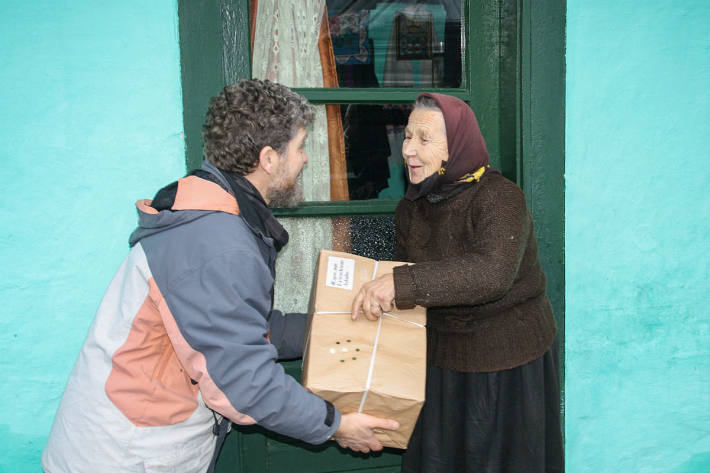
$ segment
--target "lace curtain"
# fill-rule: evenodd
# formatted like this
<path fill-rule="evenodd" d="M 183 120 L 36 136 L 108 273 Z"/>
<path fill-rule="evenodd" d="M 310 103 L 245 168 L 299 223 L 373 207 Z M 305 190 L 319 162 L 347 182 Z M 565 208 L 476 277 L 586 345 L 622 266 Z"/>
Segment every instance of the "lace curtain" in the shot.
<path fill-rule="evenodd" d="M 301 0 L 297 1 L 259 0 L 254 20 L 252 74 L 254 78 L 267 79 L 291 87 L 323 87 L 323 76 L 318 43 L 326 0 Z M 323 248 L 331 248 L 332 236 L 331 219 L 316 219 L 284 218 L 280 221 L 290 234 L 289 243 L 280 253 L 277 260 L 274 307 L 284 311 L 307 312 L 312 278 L 318 252 Z M 328 126 L 325 106 L 316 106 L 316 119 L 309 132 L 305 150 L 310 157 L 300 179 L 306 201 L 330 201 L 330 176 Z"/>

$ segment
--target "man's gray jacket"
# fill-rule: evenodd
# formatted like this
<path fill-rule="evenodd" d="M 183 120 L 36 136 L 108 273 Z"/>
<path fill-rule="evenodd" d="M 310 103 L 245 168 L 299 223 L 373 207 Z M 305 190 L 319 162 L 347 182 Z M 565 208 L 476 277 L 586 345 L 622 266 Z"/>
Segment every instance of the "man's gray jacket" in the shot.
<path fill-rule="evenodd" d="M 322 399 L 306 391 L 276 363 L 278 349 L 267 340 L 272 304 L 276 250 L 273 239 L 244 217 L 240 208 L 254 203 L 235 199 L 227 178 L 207 163 L 203 168 L 210 178 L 191 176 L 178 180 L 170 207 L 158 211 L 150 200 L 138 201 L 139 227 L 130 237 L 131 250 L 107 290 L 69 380 L 42 459 L 46 472 L 70 471 L 133 472 L 164 468 L 170 471 L 205 471 L 214 450 L 213 410 L 238 424 L 258 424 L 268 429 L 316 445 L 332 437 L 340 422 L 340 413 Z M 282 323 L 275 323 L 274 338 L 283 339 Z"/>

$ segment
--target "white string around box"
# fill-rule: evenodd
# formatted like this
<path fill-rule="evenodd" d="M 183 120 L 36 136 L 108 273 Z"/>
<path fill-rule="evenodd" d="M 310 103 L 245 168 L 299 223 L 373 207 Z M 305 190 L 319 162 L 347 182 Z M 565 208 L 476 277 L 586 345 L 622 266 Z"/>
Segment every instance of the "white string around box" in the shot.
<path fill-rule="evenodd" d="M 376 333 L 367 377 L 365 387 L 358 412 L 362 412 L 371 386 L 372 378 L 379 341 L 379 337 L 381 332 L 382 321 L 385 316 L 399 320 L 416 326 L 421 328 L 425 328 L 425 325 L 405 319 L 384 311 L 378 320 L 378 325 Z M 324 315 L 347 314 L 351 312 L 328 311 L 318 311 L 313 315 Z M 375 279 L 377 272 L 379 261 L 375 261 L 375 264 L 371 280 Z M 308 346 L 310 335 L 310 331 L 305 345 Z"/>

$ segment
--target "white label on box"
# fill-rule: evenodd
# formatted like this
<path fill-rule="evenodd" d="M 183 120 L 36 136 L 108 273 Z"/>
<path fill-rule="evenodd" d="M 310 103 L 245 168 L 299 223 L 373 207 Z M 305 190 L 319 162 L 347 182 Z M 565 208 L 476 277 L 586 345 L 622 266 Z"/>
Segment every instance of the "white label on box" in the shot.
<path fill-rule="evenodd" d="M 326 277 L 326 286 L 350 290 L 353 290 L 353 284 L 355 264 L 355 260 L 353 259 L 333 256 L 329 256 Z"/>

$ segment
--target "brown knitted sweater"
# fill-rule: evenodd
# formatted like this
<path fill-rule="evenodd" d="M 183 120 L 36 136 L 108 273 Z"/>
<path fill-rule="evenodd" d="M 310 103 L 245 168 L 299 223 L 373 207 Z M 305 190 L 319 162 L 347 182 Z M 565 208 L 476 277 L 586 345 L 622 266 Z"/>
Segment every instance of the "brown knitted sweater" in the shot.
<path fill-rule="evenodd" d="M 396 260 L 416 263 L 415 265 L 394 267 L 395 301 L 398 308 L 407 309 L 417 304 L 427 308 L 428 360 L 438 367 L 462 372 L 489 372 L 517 367 L 538 358 L 550 347 L 557 332 L 550 303 L 545 293 L 545 278 L 539 262 L 532 220 L 522 192 L 518 186 L 498 174 L 485 174 L 481 180 L 457 195 L 437 203 L 431 203 L 425 197 L 412 201 L 404 199 L 398 205 L 395 216 L 397 243 Z"/>

